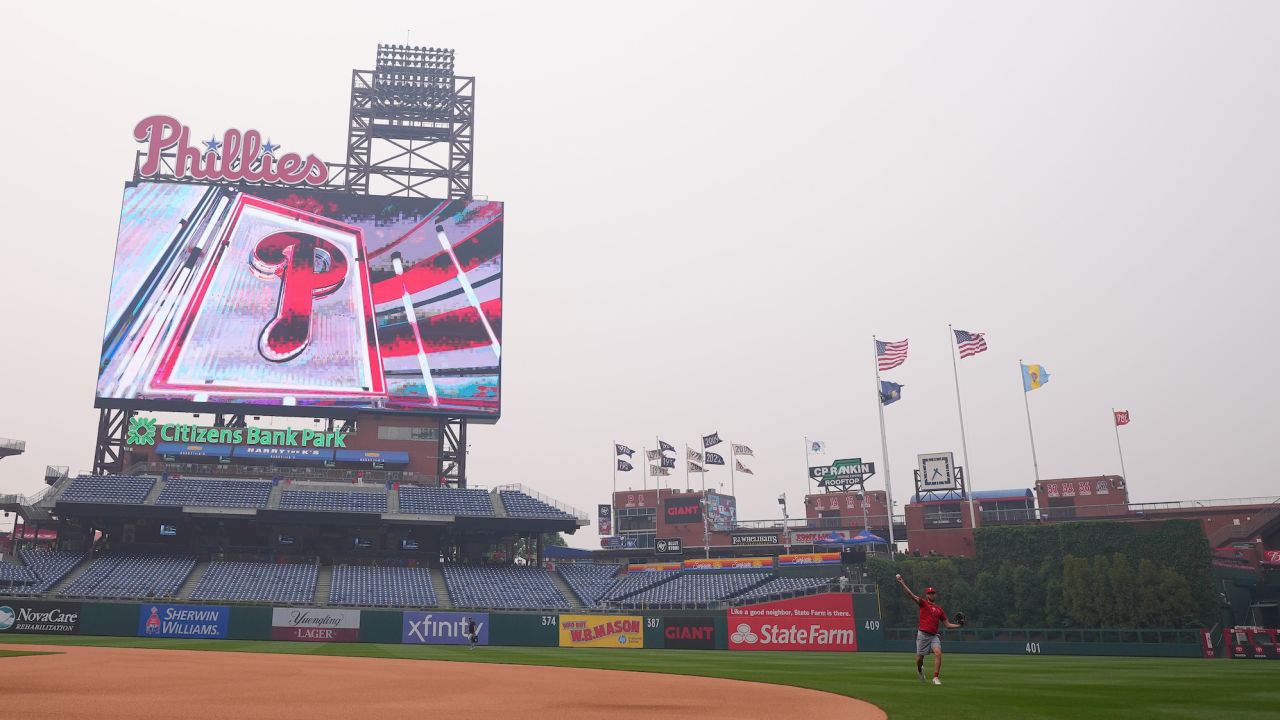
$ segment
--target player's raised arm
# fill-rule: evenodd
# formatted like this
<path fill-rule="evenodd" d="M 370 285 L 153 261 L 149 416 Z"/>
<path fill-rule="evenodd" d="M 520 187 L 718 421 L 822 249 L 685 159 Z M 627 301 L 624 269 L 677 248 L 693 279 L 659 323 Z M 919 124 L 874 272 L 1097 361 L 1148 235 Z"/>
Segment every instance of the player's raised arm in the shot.
<path fill-rule="evenodd" d="M 897 582 L 908 596 L 918 605 L 921 599 L 911 591 L 906 584 L 901 574 L 896 574 L 895 578 Z"/>

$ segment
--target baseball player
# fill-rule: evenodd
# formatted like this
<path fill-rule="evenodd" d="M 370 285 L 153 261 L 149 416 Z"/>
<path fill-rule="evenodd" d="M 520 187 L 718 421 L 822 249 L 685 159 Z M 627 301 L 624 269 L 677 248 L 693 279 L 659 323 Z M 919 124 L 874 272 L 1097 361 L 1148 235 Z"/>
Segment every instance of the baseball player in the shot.
<path fill-rule="evenodd" d="M 916 666 L 917 674 L 921 682 L 926 682 L 923 665 L 925 655 L 931 652 L 935 656 L 934 665 L 933 684 L 941 686 L 940 671 L 942 660 L 942 649 L 939 634 L 940 625 L 948 629 L 956 629 L 962 627 L 964 619 L 962 614 L 957 614 L 956 618 L 959 622 L 954 623 L 948 620 L 945 611 L 935 603 L 936 591 L 934 587 L 927 587 L 923 598 L 914 594 L 907 586 L 901 574 L 894 577 L 904 591 L 919 607 L 919 618 L 916 647 Z"/>

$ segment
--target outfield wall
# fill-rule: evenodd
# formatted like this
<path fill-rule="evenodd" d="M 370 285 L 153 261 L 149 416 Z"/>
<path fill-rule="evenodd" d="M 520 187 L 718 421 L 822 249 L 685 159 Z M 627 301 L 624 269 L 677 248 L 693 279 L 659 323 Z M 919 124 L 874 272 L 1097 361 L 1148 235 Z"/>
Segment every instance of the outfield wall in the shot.
<path fill-rule="evenodd" d="M 875 594 L 823 593 L 729 609 L 623 613 L 557 612 L 491 612 L 450 609 L 407 610 L 239 605 L 205 605 L 176 602 L 135 603 L 0 597 L 0 637 L 32 633 L 66 635 L 319 642 L 455 645 L 469 644 L 462 630 L 467 616 L 479 623 L 479 644 L 538 647 L 600 647 L 638 649 L 761 651 L 880 651 L 912 653 L 915 629 L 883 628 Z M 1194 630 L 963 630 L 944 635 L 946 651 L 966 653 L 1201 657 L 1200 634 Z"/>

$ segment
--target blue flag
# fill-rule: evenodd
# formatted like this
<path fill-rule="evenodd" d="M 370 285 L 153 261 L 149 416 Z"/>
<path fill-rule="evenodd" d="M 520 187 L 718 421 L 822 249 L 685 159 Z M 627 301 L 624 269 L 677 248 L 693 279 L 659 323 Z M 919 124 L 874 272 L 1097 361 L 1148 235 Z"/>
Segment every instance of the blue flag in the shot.
<path fill-rule="evenodd" d="M 621 444 L 615 443 L 615 455 L 626 455 L 629 457 L 633 456 L 635 452 L 634 450 L 626 446 Z"/>
<path fill-rule="evenodd" d="M 895 402 L 901 399 L 903 385 L 889 381 L 881 380 L 881 403 L 886 406 Z"/>
<path fill-rule="evenodd" d="M 658 442 L 659 442 L 660 450 L 664 452 L 675 452 L 675 447 L 659 439 Z"/>
<path fill-rule="evenodd" d="M 632 464 L 622 459 L 617 459 L 617 470 L 623 472 L 632 470 L 633 468 Z"/>
<path fill-rule="evenodd" d="M 725 463 L 723 456 L 713 452 L 707 451 L 705 454 L 705 465 L 724 465 Z"/>

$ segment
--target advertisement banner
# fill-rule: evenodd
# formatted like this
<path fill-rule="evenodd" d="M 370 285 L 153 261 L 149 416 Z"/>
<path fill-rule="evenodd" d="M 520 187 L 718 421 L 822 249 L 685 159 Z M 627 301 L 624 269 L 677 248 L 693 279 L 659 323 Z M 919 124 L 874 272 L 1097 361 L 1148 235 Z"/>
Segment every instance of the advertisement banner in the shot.
<path fill-rule="evenodd" d="M 465 624 L 468 617 L 476 623 L 477 645 L 489 645 L 489 615 L 485 613 L 423 612 L 408 611 L 403 613 L 403 624 L 401 642 L 407 644 L 437 644 L 460 645 L 470 644 L 470 639 L 465 633 Z"/>
<path fill-rule="evenodd" d="M 682 569 L 681 563 L 677 562 L 669 563 L 656 563 L 628 564 L 626 573 L 654 571 L 677 571 Z"/>
<path fill-rule="evenodd" d="M 149 604 L 139 606 L 138 636 L 149 637 L 215 639 L 226 639 L 227 629 L 230 612 L 229 608 L 220 606 Z"/>
<path fill-rule="evenodd" d="M 712 531 L 723 532 L 729 532 L 737 525 L 736 498 L 712 492 L 707 492 L 707 504 L 708 522 Z"/>
<path fill-rule="evenodd" d="M 9 600 L 0 605 L 0 635 L 13 633 L 36 634 L 75 634 L 79 632 L 81 609 L 81 604 L 74 602 L 51 602 L 16 600 Z"/>
<path fill-rule="evenodd" d="M 852 596 L 844 593 L 826 593 L 773 602 L 732 608 L 728 609 L 729 649 L 734 650 L 759 651 L 779 650 L 788 651 L 856 651 L 857 647 Z"/>
<path fill-rule="evenodd" d="M 841 553 L 837 552 L 831 552 L 827 553 L 817 553 L 801 554 L 779 555 L 778 560 L 778 566 L 811 565 L 833 564 L 838 566 L 841 562 Z"/>
<path fill-rule="evenodd" d="M 271 640 L 320 642 L 359 642 L 361 611 L 355 610 L 316 609 L 292 608 L 272 608 Z"/>
<path fill-rule="evenodd" d="M 754 533 L 756 534 L 738 535 L 731 536 L 731 545 L 736 546 L 766 545 L 777 545 L 782 544 L 780 535 L 777 533 Z"/>
<path fill-rule="evenodd" d="M 288 404 L 331 413 L 361 410 L 498 417 L 502 316 L 503 204 L 494 201 L 371 197 L 336 191 L 294 187 L 252 187 L 234 193 L 217 184 L 141 181 L 125 184 L 96 392 L 97 406 L 198 412 L 209 405 L 274 408 Z M 403 308 L 416 308 L 418 323 L 407 321 Z"/>
<path fill-rule="evenodd" d="M 561 615 L 560 616 L 559 647 L 588 647 L 643 648 L 643 617 L 637 616 L 584 615 Z"/>
<path fill-rule="evenodd" d="M 632 549 L 640 547 L 640 537 L 637 535 L 628 535 L 626 536 L 612 536 L 599 538 L 602 549 Z"/>
<path fill-rule="evenodd" d="M 1280 550 L 1264 550 L 1263 553 L 1262 563 L 1270 565 L 1280 565 Z"/>
<path fill-rule="evenodd" d="M 701 523 L 703 518 L 701 502 L 701 498 L 697 496 L 669 497 L 663 501 L 663 516 L 668 524 L 678 524 Z"/>
<path fill-rule="evenodd" d="M 849 539 L 852 535 L 852 531 L 846 530 L 820 530 L 818 531 L 793 531 L 790 533 L 791 539 L 790 544 L 795 545 L 811 545 L 817 543 L 839 541 Z"/>
<path fill-rule="evenodd" d="M 683 562 L 683 568 L 690 571 L 736 569 L 752 569 L 771 568 L 775 565 L 772 557 L 753 557 L 751 558 L 723 558 L 701 559 L 688 559 Z"/>
<path fill-rule="evenodd" d="M 599 535 L 603 537 L 612 535 L 612 506 L 608 504 L 598 504 L 598 525 L 597 530 Z"/>
<path fill-rule="evenodd" d="M 664 647 L 668 649 L 700 649 L 711 650 L 716 649 L 715 624 L 712 617 L 667 617 L 662 620 L 664 626 L 662 630 Z"/>

